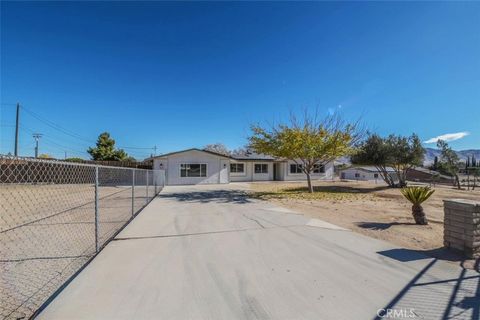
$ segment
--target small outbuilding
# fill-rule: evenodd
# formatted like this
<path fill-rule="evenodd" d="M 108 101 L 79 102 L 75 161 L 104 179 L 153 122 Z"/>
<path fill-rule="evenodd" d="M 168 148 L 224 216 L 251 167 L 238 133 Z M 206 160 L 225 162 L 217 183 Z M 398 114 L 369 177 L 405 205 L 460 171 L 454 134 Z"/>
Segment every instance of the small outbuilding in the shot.
<path fill-rule="evenodd" d="M 370 181 L 376 182 L 383 181 L 379 170 L 374 166 L 354 166 L 344 169 L 340 170 L 340 178 L 347 180 Z M 387 167 L 387 171 L 390 176 L 393 177 L 394 181 L 398 181 L 397 175 L 393 168 Z"/>

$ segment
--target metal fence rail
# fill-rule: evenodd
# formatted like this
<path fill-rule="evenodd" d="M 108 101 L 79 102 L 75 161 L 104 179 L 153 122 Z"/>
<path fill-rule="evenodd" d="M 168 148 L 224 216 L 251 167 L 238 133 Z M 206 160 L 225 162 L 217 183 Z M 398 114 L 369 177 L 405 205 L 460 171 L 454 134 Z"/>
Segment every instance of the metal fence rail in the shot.
<path fill-rule="evenodd" d="M 52 294 L 56 291 L 86 263 L 146 205 L 160 192 L 164 185 L 165 176 L 163 170 L 152 170 L 112 167 L 63 162 L 7 157 L 0 156 L 0 296 L 0 319 L 27 319 L 33 315 Z"/>

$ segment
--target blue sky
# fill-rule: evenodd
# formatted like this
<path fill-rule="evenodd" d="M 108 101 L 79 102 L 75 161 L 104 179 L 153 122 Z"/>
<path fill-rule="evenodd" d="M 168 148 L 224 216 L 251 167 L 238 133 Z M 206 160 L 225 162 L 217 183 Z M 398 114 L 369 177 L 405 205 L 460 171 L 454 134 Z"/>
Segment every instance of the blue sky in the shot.
<path fill-rule="evenodd" d="M 451 144 L 455 149 L 480 148 L 480 2 L 403 3 L 340 3 L 246 2 L 242 3 L 84 2 L 1 2 L 1 154 L 13 150 L 14 103 L 19 102 L 32 113 L 23 112 L 21 119 L 20 152 L 24 155 L 33 155 L 32 131 L 44 133 L 39 150 L 62 158 L 66 150 L 69 156 L 86 156 L 85 149 L 94 142 L 100 132 L 109 131 L 121 146 L 147 148 L 157 145 L 159 153 L 222 141 L 231 149 L 245 145 L 251 123 L 278 120 L 307 108 L 324 113 L 335 110 L 348 119 L 361 117 L 370 130 L 385 135 L 391 133 L 407 135 L 415 131 L 425 141 L 441 135 L 468 132 Z M 152 149 L 125 149 L 138 158 L 146 157 Z M 50 120 L 50 126 L 37 118 Z M 63 130 L 53 129 L 58 124 Z M 461 133 L 449 138 L 459 138 Z"/>

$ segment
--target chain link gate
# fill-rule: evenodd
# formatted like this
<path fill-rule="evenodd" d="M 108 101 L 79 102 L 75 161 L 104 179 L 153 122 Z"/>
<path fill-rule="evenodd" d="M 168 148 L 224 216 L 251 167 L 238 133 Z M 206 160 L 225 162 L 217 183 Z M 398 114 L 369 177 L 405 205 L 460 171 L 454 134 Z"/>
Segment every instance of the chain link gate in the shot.
<path fill-rule="evenodd" d="M 101 166 L 46 160 L 0 156 L 0 271 L 1 275 L 0 288 L 0 319 L 28 319 L 41 307 L 50 296 L 54 293 L 83 266 L 125 226 L 128 222 L 163 189 L 165 178 L 164 171 Z"/>

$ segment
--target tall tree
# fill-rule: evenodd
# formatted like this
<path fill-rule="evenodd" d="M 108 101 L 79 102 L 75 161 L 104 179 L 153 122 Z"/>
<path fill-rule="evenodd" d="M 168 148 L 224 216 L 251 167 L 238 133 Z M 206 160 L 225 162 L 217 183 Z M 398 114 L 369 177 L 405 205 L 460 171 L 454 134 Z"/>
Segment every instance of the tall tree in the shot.
<path fill-rule="evenodd" d="M 338 116 L 331 116 L 321 119 L 314 115 L 309 114 L 305 112 L 304 118 L 300 121 L 292 114 L 288 123 L 281 124 L 264 127 L 257 125 L 251 125 L 252 134 L 249 138 L 249 146 L 253 151 L 285 159 L 289 159 L 296 163 L 307 177 L 308 191 L 313 192 L 313 186 L 311 180 L 311 175 L 316 168 L 323 166 L 339 157 L 347 155 L 351 153 L 355 144 L 361 136 L 361 132 L 358 128 L 358 123 L 347 123 Z"/>
<path fill-rule="evenodd" d="M 216 143 L 212 144 L 209 144 L 204 147 L 204 151 L 205 150 L 221 154 L 226 155 L 230 155 L 230 151 L 228 149 L 224 144 L 220 143 Z"/>
<path fill-rule="evenodd" d="M 461 188 L 460 184 L 459 175 L 458 177 L 459 167 L 460 163 L 459 158 L 456 152 L 452 150 L 446 142 L 442 140 L 437 140 L 437 146 L 441 151 L 441 163 L 442 167 L 450 176 L 454 177 L 454 183 L 459 189 Z"/>
<path fill-rule="evenodd" d="M 371 134 L 360 146 L 355 154 L 350 158 L 353 164 L 372 165 L 376 167 L 385 182 L 392 187 L 406 187 L 406 175 L 408 170 L 416 166 L 420 166 L 423 161 L 425 151 L 418 136 L 414 133 L 409 137 L 398 136 L 393 134 L 383 138 L 376 134 Z M 388 168 L 394 168 L 395 176 L 392 175 Z M 398 178 L 398 184 L 396 181 Z"/>
<path fill-rule="evenodd" d="M 87 152 L 91 155 L 93 160 L 114 161 L 120 161 L 125 160 L 129 157 L 127 153 L 122 149 L 115 149 L 115 141 L 108 132 L 105 132 L 100 134 L 98 138 L 96 143 L 96 147 L 92 147 L 88 148 Z"/>
<path fill-rule="evenodd" d="M 435 156 L 434 158 L 433 167 L 432 165 L 432 170 L 437 171 L 438 169 L 438 156 Z"/>

